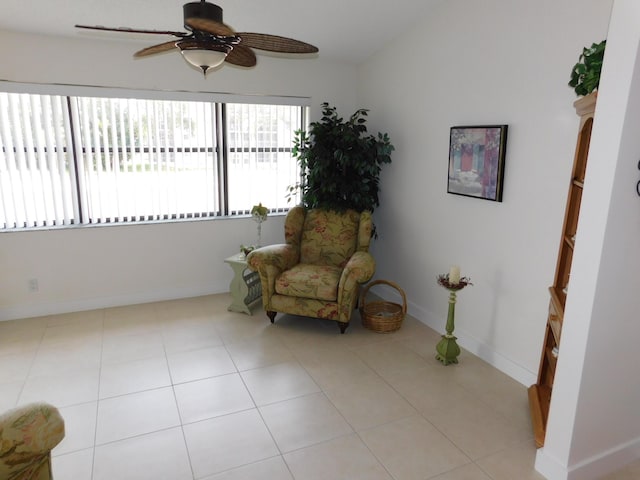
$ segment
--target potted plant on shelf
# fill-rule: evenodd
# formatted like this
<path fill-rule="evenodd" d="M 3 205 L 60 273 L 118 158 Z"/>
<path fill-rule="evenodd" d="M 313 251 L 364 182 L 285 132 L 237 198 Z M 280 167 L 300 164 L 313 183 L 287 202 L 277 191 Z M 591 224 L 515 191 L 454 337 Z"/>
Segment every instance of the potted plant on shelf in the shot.
<path fill-rule="evenodd" d="M 584 47 L 583 52 L 580 56 L 578 63 L 576 63 L 571 72 L 571 77 L 568 85 L 574 89 L 575 93 L 579 96 L 585 96 L 591 93 L 598 88 L 606 45 L 606 40 L 596 44 L 594 42 L 590 48 Z"/>
<path fill-rule="evenodd" d="M 319 208 L 337 211 L 352 209 L 361 212 L 367 210 L 372 212 L 379 204 L 379 177 L 382 165 L 391 163 L 391 154 L 394 149 L 387 134 L 379 133 L 375 136 L 367 133 L 366 119 L 368 110 L 360 108 L 346 120 L 338 116 L 336 109 L 327 103 L 322 103 L 322 116 L 321 121 L 311 123 L 308 132 L 301 130 L 296 131 L 294 140 L 293 155 L 298 160 L 301 170 L 301 181 L 297 184 L 289 187 L 289 199 L 299 190 L 304 208 Z"/>

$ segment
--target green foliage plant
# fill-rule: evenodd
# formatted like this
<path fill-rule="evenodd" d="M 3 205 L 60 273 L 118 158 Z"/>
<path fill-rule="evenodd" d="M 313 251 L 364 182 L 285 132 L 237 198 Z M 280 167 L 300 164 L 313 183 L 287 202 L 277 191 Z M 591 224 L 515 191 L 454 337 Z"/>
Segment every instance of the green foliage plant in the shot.
<path fill-rule="evenodd" d="M 367 210 L 372 212 L 379 204 L 379 178 L 382 165 L 391 163 L 391 154 L 394 149 L 387 134 L 379 133 L 375 136 L 367 133 L 366 120 L 368 109 L 359 109 L 346 120 L 338 116 L 336 109 L 327 103 L 322 103 L 322 120 L 310 124 L 309 131 L 299 130 L 295 132 L 293 154 L 298 160 L 301 170 L 301 181 L 297 184 L 289 187 L 289 200 L 299 189 L 303 206 L 307 208 L 319 208 L 341 212 L 351 208 L 360 212 Z"/>
<path fill-rule="evenodd" d="M 606 39 L 597 44 L 593 43 L 590 48 L 584 47 L 583 52 L 579 57 L 579 61 L 573 68 L 571 72 L 571 78 L 568 85 L 574 88 L 575 92 L 578 96 L 584 96 L 589 94 L 598 88 L 599 84 L 606 44 Z"/>

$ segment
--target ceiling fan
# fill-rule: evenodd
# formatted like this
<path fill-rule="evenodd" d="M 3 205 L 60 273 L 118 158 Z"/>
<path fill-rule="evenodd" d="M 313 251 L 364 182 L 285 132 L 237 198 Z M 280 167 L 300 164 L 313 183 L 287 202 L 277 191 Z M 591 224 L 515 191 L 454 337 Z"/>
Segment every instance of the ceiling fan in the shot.
<path fill-rule="evenodd" d="M 128 28 L 124 27 L 114 28 L 100 26 L 74 25 L 78 28 L 109 31 L 171 35 L 179 39 L 154 45 L 136 52 L 133 57 L 144 57 L 178 48 L 187 62 L 202 70 L 205 75 L 211 69 L 225 62 L 244 67 L 252 67 L 256 65 L 256 57 L 252 48 L 273 52 L 299 54 L 318 53 L 318 48 L 302 41 L 275 35 L 245 32 L 236 32 L 223 22 L 223 9 L 217 5 L 203 0 L 184 4 L 183 8 L 185 32 Z"/>

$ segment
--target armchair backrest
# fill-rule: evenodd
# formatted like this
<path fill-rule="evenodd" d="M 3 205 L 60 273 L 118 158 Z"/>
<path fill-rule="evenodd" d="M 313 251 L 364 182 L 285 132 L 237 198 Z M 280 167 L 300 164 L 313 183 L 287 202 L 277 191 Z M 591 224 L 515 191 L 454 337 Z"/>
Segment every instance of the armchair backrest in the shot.
<path fill-rule="evenodd" d="M 300 206 L 296 206 L 289 211 L 285 223 L 285 242 L 300 247 L 300 263 L 343 267 L 355 251 L 368 251 L 371 237 L 372 221 L 370 212 L 359 213 L 354 210 L 339 212 L 317 209 L 306 210 Z"/>

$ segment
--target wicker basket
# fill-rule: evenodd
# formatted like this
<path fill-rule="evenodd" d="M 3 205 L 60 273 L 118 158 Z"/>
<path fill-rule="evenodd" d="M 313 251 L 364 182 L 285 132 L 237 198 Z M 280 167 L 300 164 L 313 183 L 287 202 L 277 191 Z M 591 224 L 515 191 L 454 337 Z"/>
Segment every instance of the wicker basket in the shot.
<path fill-rule="evenodd" d="M 361 305 L 360 310 L 363 326 L 378 333 L 390 333 L 399 330 L 406 314 L 407 308 L 406 297 L 404 292 L 398 285 L 393 282 L 385 280 L 377 280 L 368 284 L 361 295 Z M 366 295 L 371 287 L 380 284 L 386 284 L 396 289 L 401 294 L 403 301 L 403 305 L 385 301 L 380 301 L 366 302 Z"/>

